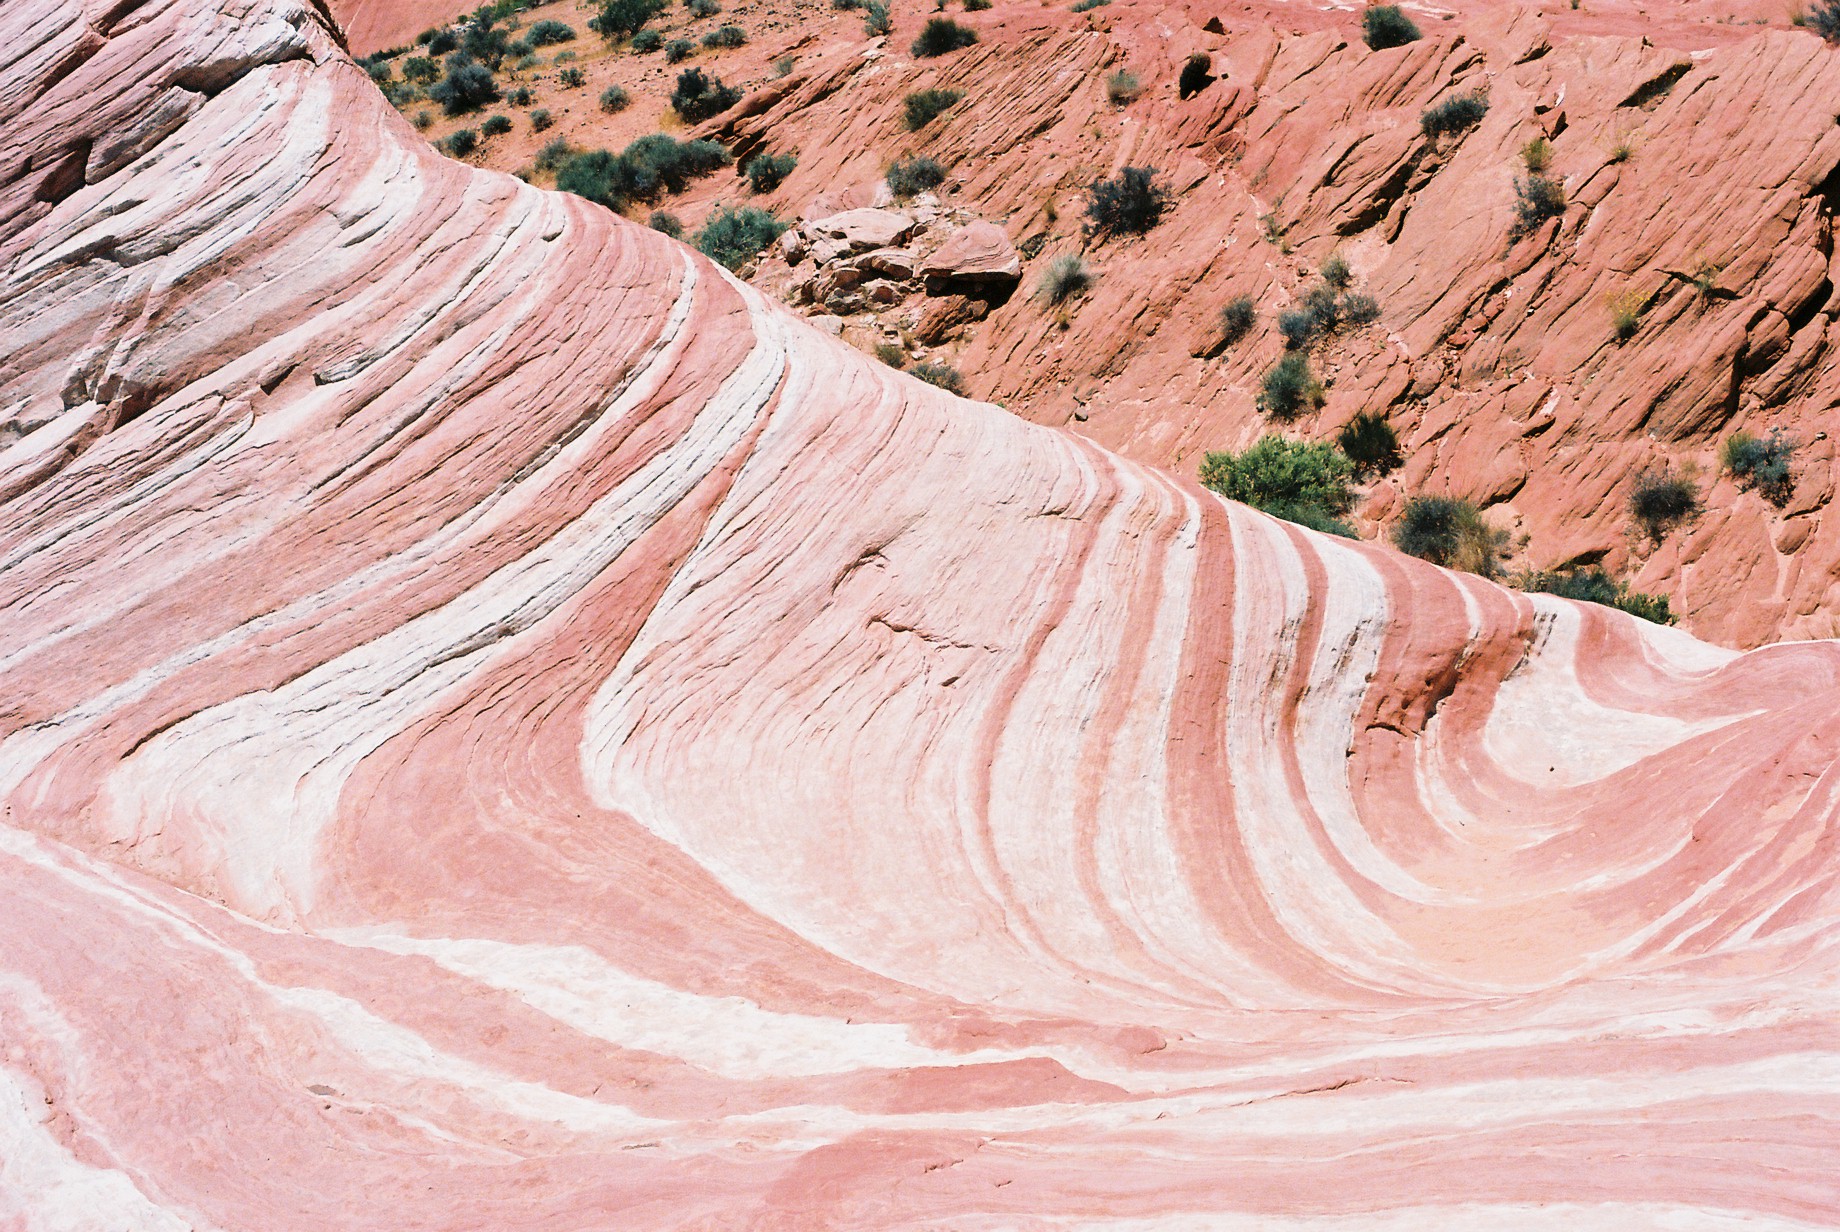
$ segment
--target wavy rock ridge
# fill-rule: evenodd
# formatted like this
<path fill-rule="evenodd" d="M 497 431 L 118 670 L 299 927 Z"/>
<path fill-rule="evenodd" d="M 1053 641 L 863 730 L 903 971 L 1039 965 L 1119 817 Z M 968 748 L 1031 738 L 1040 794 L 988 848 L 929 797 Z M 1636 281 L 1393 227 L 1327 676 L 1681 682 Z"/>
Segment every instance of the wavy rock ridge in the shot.
<path fill-rule="evenodd" d="M 312 11 L 282 0 L 153 0 L 131 7 L 37 1 L 0 10 L 0 169 L 0 399 L 11 431 L 0 458 L 0 1216 L 20 1228 L 1804 1228 L 1838 1223 L 1834 645 L 1790 644 L 1736 656 L 1613 612 L 1514 592 L 1278 523 L 1068 437 L 905 379 L 802 325 L 685 249 L 582 203 L 439 159 L 384 105 Z"/>

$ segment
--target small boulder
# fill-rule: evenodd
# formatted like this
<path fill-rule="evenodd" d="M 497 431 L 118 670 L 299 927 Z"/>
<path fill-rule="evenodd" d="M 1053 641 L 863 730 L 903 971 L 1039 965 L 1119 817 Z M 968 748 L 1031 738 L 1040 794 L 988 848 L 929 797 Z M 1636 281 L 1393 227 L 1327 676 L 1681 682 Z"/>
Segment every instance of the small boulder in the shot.
<path fill-rule="evenodd" d="M 888 277 L 900 280 L 912 279 L 916 274 L 918 262 L 917 256 L 912 250 L 903 248 L 883 248 L 871 251 L 857 258 L 854 263 L 858 268 L 870 270 Z"/>
<path fill-rule="evenodd" d="M 913 232 L 914 220 L 903 212 L 874 208 L 861 208 L 844 211 L 809 223 L 806 229 L 815 235 L 841 242 L 852 252 L 887 247 L 898 244 Z"/>
<path fill-rule="evenodd" d="M 918 273 L 930 282 L 950 283 L 1015 284 L 1021 277 L 1021 258 L 1003 230 L 992 223 L 979 221 L 972 223 L 954 232 L 945 243 L 925 260 Z"/>

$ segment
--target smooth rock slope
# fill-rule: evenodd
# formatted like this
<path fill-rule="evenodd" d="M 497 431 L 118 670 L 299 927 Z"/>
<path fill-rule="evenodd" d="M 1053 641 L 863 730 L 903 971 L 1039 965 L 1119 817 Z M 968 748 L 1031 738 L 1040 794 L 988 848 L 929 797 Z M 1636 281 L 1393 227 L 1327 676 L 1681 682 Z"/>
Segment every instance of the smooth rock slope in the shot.
<path fill-rule="evenodd" d="M 1518 593 L 1268 519 L 1071 437 L 906 379 L 805 326 L 684 248 L 589 205 L 436 157 L 343 55 L 319 10 L 282 0 L 22 1 L 0 18 L 0 848 L 0 1227 L 36 1229 L 1402 1229 L 1796 1229 L 1840 1225 L 1835 645 L 1807 642 L 1736 655 L 1608 610 Z"/>

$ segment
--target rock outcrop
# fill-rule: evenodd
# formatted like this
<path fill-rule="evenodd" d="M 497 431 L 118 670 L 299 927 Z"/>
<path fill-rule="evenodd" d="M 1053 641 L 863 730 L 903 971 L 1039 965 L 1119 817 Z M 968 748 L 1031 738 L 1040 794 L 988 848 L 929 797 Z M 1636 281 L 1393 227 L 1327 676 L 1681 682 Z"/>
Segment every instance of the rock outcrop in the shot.
<path fill-rule="evenodd" d="M 1813 642 L 1735 654 L 1606 609 L 1524 594 L 1277 522 L 1072 435 L 918 384 L 817 331 L 683 247 L 588 204 L 438 158 L 338 49 L 317 10 L 282 0 L 23 0 L 0 9 L 0 303 L 0 888 L 0 1220 L 23 1229 L 1016 1228 L 1831 1227 L 1840 1208 L 1835 745 L 1840 646 Z"/>

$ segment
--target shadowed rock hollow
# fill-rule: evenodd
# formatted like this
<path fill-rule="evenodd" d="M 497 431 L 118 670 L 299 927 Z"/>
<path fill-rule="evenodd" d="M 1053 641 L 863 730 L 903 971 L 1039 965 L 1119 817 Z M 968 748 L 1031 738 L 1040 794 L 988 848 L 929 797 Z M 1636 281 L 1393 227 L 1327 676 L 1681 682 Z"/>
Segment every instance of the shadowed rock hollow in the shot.
<path fill-rule="evenodd" d="M 36 0 L 0 9 L 0 401 L 8 428 L 0 477 L 0 1213 L 20 1228 L 1813 1228 L 1838 1222 L 1834 703 L 1840 648 L 1817 642 L 1735 654 L 1606 609 L 1520 593 L 1274 521 L 1076 437 L 911 381 L 819 333 L 684 248 L 586 203 L 436 157 L 342 54 L 317 11 L 284 1 L 152 0 L 132 8 Z"/>

